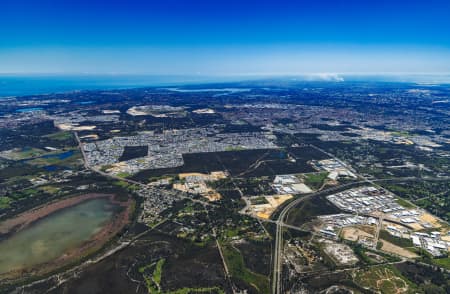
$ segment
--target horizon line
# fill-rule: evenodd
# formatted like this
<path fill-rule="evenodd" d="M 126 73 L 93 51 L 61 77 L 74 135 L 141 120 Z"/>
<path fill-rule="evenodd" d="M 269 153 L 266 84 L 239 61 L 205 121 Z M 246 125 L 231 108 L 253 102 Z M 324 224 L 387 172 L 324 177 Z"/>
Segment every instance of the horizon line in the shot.
<path fill-rule="evenodd" d="M 432 76 L 446 76 L 450 75 L 450 72 L 321 72 L 277 73 L 238 73 L 234 74 L 226 73 L 222 74 L 218 73 L 217 74 L 205 73 L 183 73 L 179 74 L 165 73 L 143 73 L 121 72 L 42 72 L 0 72 L 0 76 L 46 76 L 44 75 L 53 76 L 69 76 L 73 75 L 86 76 L 147 76 L 170 77 L 244 77 L 248 76 L 263 77 L 284 77 L 307 76 L 339 75 L 350 76 Z"/>

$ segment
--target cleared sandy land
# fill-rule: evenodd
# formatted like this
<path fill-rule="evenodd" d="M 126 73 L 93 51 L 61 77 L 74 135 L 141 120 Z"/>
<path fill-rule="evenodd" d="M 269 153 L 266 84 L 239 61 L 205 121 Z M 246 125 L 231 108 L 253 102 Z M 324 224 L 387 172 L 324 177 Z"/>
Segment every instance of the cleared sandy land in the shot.
<path fill-rule="evenodd" d="M 95 140 L 99 139 L 99 136 L 96 134 L 88 134 L 90 135 L 81 136 L 80 139 L 95 139 Z"/>
<path fill-rule="evenodd" d="M 445 235 L 442 235 L 441 239 L 447 242 L 450 242 L 450 235 L 448 235 L 448 231 L 444 231 L 445 233 Z"/>
<path fill-rule="evenodd" d="M 217 180 L 226 178 L 228 176 L 222 171 L 215 171 L 208 174 L 192 172 L 194 173 L 181 173 L 178 175 L 180 179 L 184 179 L 187 177 L 200 177 L 205 179 L 203 180 L 209 180 L 209 181 L 213 180 Z"/>
<path fill-rule="evenodd" d="M 395 245 L 391 243 L 381 239 L 380 241 L 381 241 L 383 245 L 381 248 L 381 250 L 391 253 L 398 254 L 396 255 L 402 256 L 408 258 L 416 258 L 417 256 L 416 254 L 412 252 L 401 247 Z"/>
<path fill-rule="evenodd" d="M 102 113 L 105 114 L 120 114 L 120 110 L 102 110 Z"/>
<path fill-rule="evenodd" d="M 181 173 L 178 175 L 180 179 L 186 180 L 186 183 L 177 183 L 172 185 L 174 189 L 195 194 L 198 194 L 206 198 L 210 201 L 216 201 L 221 199 L 222 195 L 212 188 L 207 185 L 207 182 L 215 181 L 226 178 L 227 174 L 222 171 L 216 171 L 209 174 L 197 173 Z"/>
<path fill-rule="evenodd" d="M 356 242 L 357 241 L 362 237 L 370 238 L 374 238 L 374 236 L 358 228 L 352 227 L 346 227 L 342 229 L 341 233 L 343 238 L 347 240 Z"/>
<path fill-rule="evenodd" d="M 209 192 L 202 195 L 202 196 L 206 197 L 209 201 L 216 201 L 221 199 L 222 198 L 221 194 L 215 191 L 209 191 Z"/>
<path fill-rule="evenodd" d="M 336 263 L 343 265 L 352 265 L 358 262 L 358 258 L 355 255 L 353 251 L 348 245 L 344 244 L 335 243 L 331 243 L 326 245 L 324 250 L 326 254 L 332 258 Z"/>
<path fill-rule="evenodd" d="M 307 193 L 312 193 L 313 191 L 312 189 L 305 184 L 303 183 L 299 183 L 297 184 L 293 184 L 292 187 L 294 190 L 300 193 L 306 194 Z"/>
<path fill-rule="evenodd" d="M 434 228 L 440 228 L 441 226 L 441 225 L 438 219 L 432 215 L 428 213 L 425 213 L 420 216 L 420 220 L 431 224 Z"/>
<path fill-rule="evenodd" d="M 193 172 L 191 173 L 182 173 L 178 174 L 179 178 L 182 179 L 186 178 L 187 177 L 194 176 L 198 177 L 197 176 L 201 177 L 199 176 L 207 176 L 207 174 Z"/>
<path fill-rule="evenodd" d="M 200 114 L 213 114 L 216 112 L 212 109 L 207 108 L 203 109 L 199 109 L 192 111 L 193 113 Z"/>
<path fill-rule="evenodd" d="M 294 196 L 290 194 L 284 194 L 282 195 L 264 196 L 268 203 L 266 204 L 251 205 L 250 208 L 251 214 L 256 215 L 257 217 L 266 219 L 270 218 L 270 215 L 275 211 L 277 207 L 286 201 L 292 198 Z"/>
<path fill-rule="evenodd" d="M 127 110 L 127 114 L 134 116 L 141 116 L 148 115 L 148 112 L 143 110 L 140 109 L 142 108 L 137 107 L 133 107 Z"/>
<path fill-rule="evenodd" d="M 78 126 L 70 124 L 63 124 L 65 123 L 56 125 L 56 127 L 62 130 L 66 130 L 81 131 L 88 130 L 88 131 L 92 130 L 96 128 L 97 127 L 93 125 L 91 126 Z"/>

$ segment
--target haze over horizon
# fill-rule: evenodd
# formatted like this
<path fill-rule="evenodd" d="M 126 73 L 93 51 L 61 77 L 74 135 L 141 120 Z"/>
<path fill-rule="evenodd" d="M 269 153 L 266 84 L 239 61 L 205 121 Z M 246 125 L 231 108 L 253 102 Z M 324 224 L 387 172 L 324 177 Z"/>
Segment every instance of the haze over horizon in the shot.
<path fill-rule="evenodd" d="M 19 1 L 5 0 L 0 11 L 0 74 L 131 74 L 214 76 L 277 75 L 306 75 L 322 73 L 359 74 L 450 74 L 450 2 L 438 0 L 425 1 L 378 1 L 369 3 L 361 1 L 226 1 L 219 3 L 215 1 L 105 1 Z"/>

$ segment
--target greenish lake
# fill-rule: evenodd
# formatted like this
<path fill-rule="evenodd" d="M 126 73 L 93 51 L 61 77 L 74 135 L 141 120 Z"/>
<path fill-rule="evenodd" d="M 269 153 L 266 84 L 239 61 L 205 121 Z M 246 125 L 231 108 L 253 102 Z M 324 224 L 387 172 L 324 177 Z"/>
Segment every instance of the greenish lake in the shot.
<path fill-rule="evenodd" d="M 103 198 L 98 198 L 85 201 L 75 205 L 53 213 L 37 221 L 23 230 L 16 233 L 7 239 L 0 242 L 0 273 L 27 268 L 51 261 L 61 256 L 67 251 L 78 247 L 91 238 L 98 232 L 111 220 L 116 206 L 107 199 Z"/>

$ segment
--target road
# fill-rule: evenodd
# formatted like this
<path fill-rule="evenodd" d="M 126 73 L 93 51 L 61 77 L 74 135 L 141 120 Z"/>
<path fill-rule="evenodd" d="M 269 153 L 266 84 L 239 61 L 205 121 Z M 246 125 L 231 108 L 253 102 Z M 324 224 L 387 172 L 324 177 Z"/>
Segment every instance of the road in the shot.
<path fill-rule="evenodd" d="M 273 294 L 282 294 L 282 254 L 284 245 L 283 236 L 283 227 L 287 226 L 285 225 L 284 221 L 290 209 L 302 202 L 313 197 L 329 194 L 341 189 L 364 183 L 370 184 L 374 184 L 373 180 L 368 179 L 364 176 L 360 175 L 350 166 L 332 154 L 316 146 L 309 144 L 309 146 L 321 152 L 334 159 L 351 171 L 361 179 L 361 181 L 349 183 L 321 190 L 303 197 L 297 199 L 291 202 L 283 208 L 278 217 L 276 221 L 275 246 L 274 255 L 272 289 Z"/>
<path fill-rule="evenodd" d="M 283 236 L 283 228 L 286 227 L 296 229 L 298 228 L 285 223 L 285 219 L 290 209 L 296 206 L 301 202 L 316 196 L 330 194 L 338 190 L 347 188 L 353 185 L 368 184 L 377 185 L 375 183 L 397 181 L 413 181 L 422 180 L 441 181 L 449 180 L 450 177 L 440 177 L 436 178 L 426 177 L 403 177 L 383 179 L 369 179 L 359 174 L 351 167 L 333 155 L 313 145 L 309 145 L 313 148 L 324 153 L 332 158 L 336 160 L 351 171 L 361 179 L 360 181 L 337 186 L 319 191 L 297 199 L 291 202 L 283 208 L 278 217 L 274 222 L 276 224 L 275 243 L 273 268 L 272 289 L 273 294 L 282 294 L 282 254 L 284 245 Z M 383 218 L 380 217 L 377 232 L 377 239 Z"/>
<path fill-rule="evenodd" d="M 311 144 L 310 146 L 336 160 L 355 174 L 362 180 L 341 185 L 329 188 L 315 192 L 294 200 L 286 205 L 282 210 L 276 220 L 263 220 L 276 223 L 275 244 L 273 266 L 272 293 L 277 294 L 282 294 L 282 254 L 284 245 L 283 236 L 283 227 L 299 230 L 299 228 L 285 223 L 285 219 L 289 211 L 300 203 L 310 198 L 333 193 L 338 190 L 348 188 L 352 186 L 363 184 L 373 184 L 381 182 L 400 181 L 434 180 L 449 180 L 450 177 L 430 178 L 411 177 L 380 179 L 369 179 L 359 174 L 351 167 L 333 155 Z M 85 168 L 93 171 L 106 177 L 127 182 L 133 184 L 147 187 L 147 185 L 133 180 L 112 175 L 92 167 L 88 164 L 82 143 L 79 138 L 78 134 L 74 132 L 77 141 L 82 154 Z M 190 200 L 201 203 L 205 205 L 211 205 L 202 201 L 189 198 Z M 259 158 L 255 164 L 256 168 L 262 161 Z M 237 189 L 243 197 L 244 196 L 241 190 Z M 217 244 L 221 255 L 220 244 Z M 379 226 L 381 225 L 382 219 L 379 219 Z M 240 212 L 244 214 L 245 208 Z M 377 235 L 378 237 L 379 228 L 377 229 Z M 225 271 L 228 271 L 225 264 Z M 233 184 L 237 187 L 233 180 Z M 246 208 L 249 204 L 248 202 Z"/>
<path fill-rule="evenodd" d="M 116 180 L 127 182 L 127 183 L 137 185 L 143 188 L 148 188 L 150 187 L 146 184 L 127 178 L 116 176 L 102 171 L 89 165 L 84 150 L 82 143 L 78 136 L 77 132 L 74 132 L 75 137 L 78 143 L 78 148 L 79 148 L 82 155 L 83 160 L 85 168 L 90 170 L 103 176 L 109 178 Z M 186 196 L 180 196 L 180 198 L 185 199 L 187 199 L 193 202 L 199 203 L 203 205 L 213 206 L 217 206 L 215 204 L 208 202 L 203 201 L 198 199 L 194 199 L 190 197 Z"/>
<path fill-rule="evenodd" d="M 284 245 L 283 236 L 283 228 L 286 227 L 298 229 L 299 228 L 289 225 L 285 224 L 285 219 L 289 210 L 296 206 L 300 203 L 308 199 L 322 195 L 326 195 L 334 192 L 338 190 L 353 186 L 359 184 L 367 182 L 365 180 L 360 182 L 354 182 L 341 185 L 322 190 L 305 196 L 300 198 L 296 199 L 285 206 L 279 215 L 276 221 L 274 221 L 276 225 L 275 242 L 273 269 L 272 293 L 277 294 L 282 293 L 282 285 L 281 281 L 282 267 L 282 253 Z"/>
<path fill-rule="evenodd" d="M 75 137 L 78 143 L 78 148 L 79 148 L 83 158 L 84 166 L 85 168 L 104 176 L 107 177 L 117 180 L 128 182 L 128 183 L 146 187 L 148 185 L 143 184 L 143 183 L 126 178 L 124 178 L 109 174 L 104 172 L 89 165 L 87 159 L 82 143 L 78 136 L 77 132 L 74 132 Z"/>

